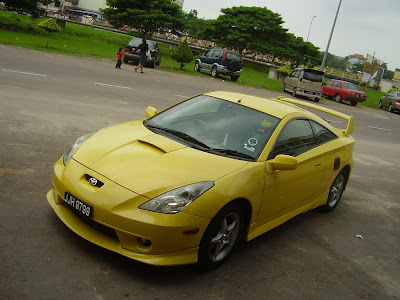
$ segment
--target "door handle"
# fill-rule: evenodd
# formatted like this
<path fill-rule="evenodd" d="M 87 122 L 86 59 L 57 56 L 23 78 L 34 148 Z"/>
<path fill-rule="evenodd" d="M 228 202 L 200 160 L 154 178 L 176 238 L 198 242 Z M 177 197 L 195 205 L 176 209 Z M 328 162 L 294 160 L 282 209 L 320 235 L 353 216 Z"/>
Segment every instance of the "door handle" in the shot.
<path fill-rule="evenodd" d="M 318 163 L 314 166 L 316 167 L 320 167 L 322 164 L 323 163 Z"/>

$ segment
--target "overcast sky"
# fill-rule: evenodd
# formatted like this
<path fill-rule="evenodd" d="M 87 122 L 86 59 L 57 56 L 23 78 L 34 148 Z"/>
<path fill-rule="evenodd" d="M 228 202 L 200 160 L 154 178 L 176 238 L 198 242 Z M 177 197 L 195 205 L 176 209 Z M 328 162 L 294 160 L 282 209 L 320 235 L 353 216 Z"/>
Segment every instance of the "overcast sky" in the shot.
<path fill-rule="evenodd" d="M 393 71 L 400 66 L 400 15 L 400 0 L 342 0 L 341 6 L 329 50 L 332 54 L 344 57 L 352 54 L 371 55 L 375 54 L 377 58 L 387 63 L 389 69 Z M 216 19 L 221 13 L 221 8 L 237 6 L 250 6 L 265 7 L 272 11 L 281 15 L 284 22 L 283 27 L 297 36 L 302 37 L 306 40 L 312 20 L 311 30 L 308 39 L 322 51 L 325 51 L 336 13 L 340 0 L 184 0 L 183 10 L 187 12 L 193 9 L 197 10 L 199 18 L 208 19 Z"/>

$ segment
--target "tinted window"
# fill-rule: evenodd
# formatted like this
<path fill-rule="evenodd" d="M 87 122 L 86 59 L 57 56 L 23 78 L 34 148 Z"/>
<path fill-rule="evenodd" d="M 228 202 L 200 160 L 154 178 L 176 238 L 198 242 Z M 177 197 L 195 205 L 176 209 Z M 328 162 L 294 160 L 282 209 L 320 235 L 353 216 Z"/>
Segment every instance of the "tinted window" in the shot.
<path fill-rule="evenodd" d="M 214 154 L 249 160 L 255 160 L 264 148 L 280 119 L 254 109 L 232 102 L 208 96 L 202 95 L 188 100 L 177 105 L 153 117 L 146 124 L 153 126 L 157 126 L 177 131 L 192 137 L 211 148 L 209 151 Z M 174 138 L 173 135 L 166 133 L 168 137 Z"/>
<path fill-rule="evenodd" d="M 311 124 L 315 134 L 316 140 L 318 144 L 319 145 L 323 144 L 338 138 L 336 135 L 329 130 L 327 129 L 323 126 L 315 122 L 311 121 L 310 122 Z"/>
<path fill-rule="evenodd" d="M 338 88 L 341 88 L 341 86 L 339 82 L 334 82 L 334 85 L 332 85 Z"/>
<path fill-rule="evenodd" d="M 212 50 L 206 53 L 207 58 L 208 57 L 212 57 L 214 53 L 214 50 Z"/>
<path fill-rule="evenodd" d="M 318 73 L 310 72 L 312 71 L 304 71 L 304 73 L 303 78 L 310 81 L 317 82 L 321 82 L 323 81 L 323 77 L 322 74 Z"/>
<path fill-rule="evenodd" d="M 232 52 L 227 52 L 226 55 L 226 60 L 230 61 L 233 60 L 239 60 L 240 62 L 240 54 Z"/>
<path fill-rule="evenodd" d="M 333 85 L 333 81 L 328 81 L 326 85 L 331 86 Z"/>
<path fill-rule="evenodd" d="M 215 51 L 213 57 L 220 58 L 222 57 L 222 51 Z"/>
<path fill-rule="evenodd" d="M 360 91 L 359 87 L 356 85 L 352 83 L 344 83 L 345 88 L 352 90 L 355 90 Z"/>
<path fill-rule="evenodd" d="M 272 152 L 269 157 L 269 160 L 280 154 L 296 156 L 309 150 L 317 146 L 312 129 L 308 120 L 299 119 L 289 122 L 284 128 L 280 134 Z"/>

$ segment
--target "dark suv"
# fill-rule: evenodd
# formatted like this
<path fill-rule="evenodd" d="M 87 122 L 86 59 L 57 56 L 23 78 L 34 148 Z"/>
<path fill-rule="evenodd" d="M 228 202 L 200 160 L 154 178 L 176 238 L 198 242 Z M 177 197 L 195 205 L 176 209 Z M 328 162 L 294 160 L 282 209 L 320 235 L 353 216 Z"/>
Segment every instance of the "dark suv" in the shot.
<path fill-rule="evenodd" d="M 125 50 L 124 57 L 123 59 L 124 63 L 128 63 L 129 61 L 133 61 L 136 63 L 140 62 L 139 61 L 139 52 L 140 52 L 138 48 L 141 43 L 142 43 L 142 39 L 140 38 L 133 38 L 126 47 Z M 157 42 L 150 40 L 145 40 L 148 45 L 150 53 L 150 56 L 148 56 L 146 62 L 146 66 L 149 66 L 153 68 L 161 63 L 161 50 L 158 46 Z"/>
<path fill-rule="evenodd" d="M 194 69 L 199 72 L 203 70 L 210 72 L 213 77 L 216 77 L 220 74 L 226 75 L 230 76 L 232 81 L 237 81 L 242 73 L 242 68 L 243 60 L 240 54 L 236 52 L 223 49 L 219 48 L 213 48 L 207 52 L 196 59 Z"/>

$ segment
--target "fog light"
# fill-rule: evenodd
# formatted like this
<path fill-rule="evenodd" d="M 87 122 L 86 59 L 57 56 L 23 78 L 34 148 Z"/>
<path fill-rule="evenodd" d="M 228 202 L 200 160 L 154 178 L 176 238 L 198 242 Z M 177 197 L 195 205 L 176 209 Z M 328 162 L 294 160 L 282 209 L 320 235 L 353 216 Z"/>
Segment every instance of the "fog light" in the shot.
<path fill-rule="evenodd" d="M 149 246 L 151 245 L 151 241 L 144 238 L 138 238 L 139 243 L 145 246 Z"/>

